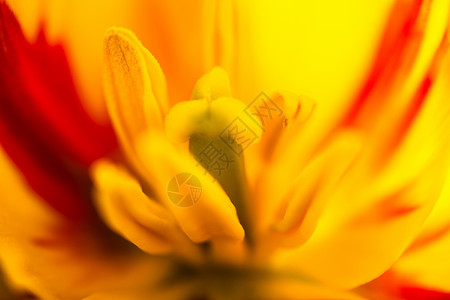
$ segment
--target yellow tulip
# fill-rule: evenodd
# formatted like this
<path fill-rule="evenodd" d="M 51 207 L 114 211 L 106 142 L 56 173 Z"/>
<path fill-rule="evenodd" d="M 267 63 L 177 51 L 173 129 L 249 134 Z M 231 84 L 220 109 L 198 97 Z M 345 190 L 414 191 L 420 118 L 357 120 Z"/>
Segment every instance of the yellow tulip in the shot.
<path fill-rule="evenodd" d="M 0 262 L 5 276 L 5 294 L 52 299 L 443 299 L 450 296 L 448 250 L 450 245 L 447 212 L 450 194 L 450 124 L 448 35 L 450 6 L 449 0 L 420 1 L 398 0 L 375 3 L 319 1 L 207 1 L 123 2 L 51 1 L 28 3 L 17 1 L 0 2 L 0 122 L 1 162 Z M 43 17 L 46 30 L 38 26 Z"/>

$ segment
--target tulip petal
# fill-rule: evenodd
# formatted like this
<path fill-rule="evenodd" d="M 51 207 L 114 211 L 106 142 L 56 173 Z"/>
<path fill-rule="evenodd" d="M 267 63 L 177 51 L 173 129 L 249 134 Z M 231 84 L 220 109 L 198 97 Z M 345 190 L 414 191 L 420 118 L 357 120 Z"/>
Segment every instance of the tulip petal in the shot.
<path fill-rule="evenodd" d="M 433 154 L 429 162 L 420 173 L 406 184 L 397 188 L 384 196 L 380 195 L 381 191 L 375 180 L 371 183 L 373 187 L 366 190 L 365 194 L 353 193 L 355 184 L 354 180 L 342 185 L 347 187 L 334 197 L 327 207 L 314 234 L 310 240 L 300 248 L 289 253 L 282 260 L 286 263 L 295 260 L 298 269 L 328 283 L 342 287 L 351 288 L 371 280 L 378 276 L 385 271 L 396 261 L 411 242 L 425 221 L 441 191 L 444 175 L 449 162 L 446 156 L 447 144 L 441 144 Z M 346 177 L 353 178 L 352 174 Z"/>
<path fill-rule="evenodd" d="M 293 183 L 284 200 L 278 208 L 278 215 L 282 215 L 273 225 L 275 231 L 283 234 L 282 244 L 289 247 L 298 246 L 306 241 L 313 234 L 328 199 L 332 196 L 333 192 L 347 170 L 354 161 L 361 148 L 362 140 L 360 136 L 354 132 L 343 132 L 332 141 L 325 151 L 312 160 L 305 168 Z"/>
<path fill-rule="evenodd" d="M 394 279 L 395 287 L 406 286 L 429 289 L 450 293 L 448 283 L 445 279 L 450 273 L 450 265 L 447 258 L 450 245 L 450 224 L 448 216 L 450 201 L 450 168 L 447 163 L 446 181 L 442 193 L 418 236 L 387 274 Z M 431 101 L 426 102 L 409 134 L 407 148 L 400 152 L 396 157 L 405 157 L 405 161 L 398 168 L 404 170 L 408 163 L 413 166 L 412 171 L 407 173 L 417 174 L 428 158 L 417 154 L 418 145 L 432 149 L 437 146 L 427 142 L 432 131 L 438 138 L 448 142 L 442 150 L 447 152 L 450 147 L 448 140 L 448 133 L 450 129 L 450 104 L 448 100 L 450 89 L 448 84 L 450 77 L 449 67 L 450 59 L 448 54 L 443 63 L 442 71 L 436 79 L 435 84 L 429 95 Z M 441 162 L 444 169 L 446 161 L 444 156 Z M 438 174 L 432 174 L 437 180 L 441 180 Z M 412 163 L 412 157 L 416 158 Z"/>
<path fill-rule="evenodd" d="M 30 43 L 25 39 L 17 21 L 5 2 L 0 1 L 0 66 L 0 142 L 7 153 L 23 173 L 30 186 L 48 203 L 63 215 L 74 220 L 84 219 L 90 212 L 90 203 L 87 202 L 89 181 L 86 168 L 95 160 L 111 151 L 115 146 L 115 137 L 110 127 L 97 124 L 87 113 L 82 105 L 74 86 L 64 50 L 61 46 L 50 46 L 42 32 L 34 43 Z"/>
<path fill-rule="evenodd" d="M 445 154 L 448 148 L 448 125 L 443 124 L 449 113 L 447 98 L 436 101 L 442 105 L 430 104 L 436 78 L 446 52 L 448 43 L 444 26 L 446 22 L 441 23 L 443 30 L 438 34 L 428 29 L 424 35 L 422 19 L 416 15 L 428 16 L 428 2 L 424 2 L 423 6 L 412 7 L 411 12 L 415 17 L 406 17 L 408 27 L 417 22 L 419 33 L 405 47 L 409 50 L 401 49 L 402 57 L 409 58 L 403 53 L 411 51 L 413 56 L 426 50 L 429 59 L 422 70 L 418 73 L 409 60 L 402 62 L 401 72 L 395 74 L 399 84 L 406 84 L 395 86 L 401 93 L 390 93 L 383 89 L 392 83 L 384 81 L 379 83 L 380 93 L 371 94 L 373 105 L 361 118 L 360 128 L 368 129 L 370 133 L 362 155 L 340 186 L 338 192 L 331 198 L 314 234 L 309 241 L 299 249 L 287 254 L 285 263 L 295 260 L 299 269 L 321 280 L 341 287 L 350 288 L 371 280 L 385 271 L 396 261 L 409 245 L 423 224 L 438 197 L 442 188 L 444 173 L 448 167 Z M 402 75 L 405 70 L 413 70 L 416 76 L 414 80 L 402 82 Z M 311 154 L 300 153 L 299 157 L 289 156 L 299 162 L 304 162 Z M 425 34 L 424 40 L 429 42 L 429 35 L 433 36 L 432 42 L 420 46 L 420 42 Z M 385 65 L 388 78 L 396 69 Z M 299 139 L 294 143 L 297 150 L 306 139 Z M 435 14 L 441 7 L 435 3 L 430 10 Z M 381 109 L 380 100 L 386 101 L 386 106 Z M 431 113 L 430 106 L 441 108 Z M 373 114 L 382 115 L 382 118 L 374 118 Z"/>
<path fill-rule="evenodd" d="M 359 93 L 355 98 L 352 105 L 349 106 L 349 110 L 344 119 L 345 125 L 357 123 L 357 119 L 364 123 L 367 114 L 371 114 L 382 106 L 383 102 L 387 100 L 386 93 L 392 92 L 401 83 L 405 81 L 415 62 L 424 34 L 425 24 L 424 20 L 428 19 L 430 5 L 432 1 L 395 1 L 386 25 L 382 40 L 369 74 Z"/>
<path fill-rule="evenodd" d="M 445 176 L 448 172 L 449 127 L 448 78 L 448 70 L 443 67 L 441 74 L 445 77 L 438 77 L 426 97 L 423 107 L 418 113 L 395 152 L 390 155 L 390 160 L 385 160 L 384 165 L 371 168 L 366 156 L 376 156 L 376 147 L 371 143 L 380 142 L 369 136 L 362 155 L 340 186 L 339 192 L 330 198 L 327 206 L 311 239 L 299 249 L 287 254 L 285 262 L 295 261 L 299 269 L 324 281 L 346 288 L 350 288 L 374 279 L 389 268 L 409 246 L 424 223 L 440 194 Z M 407 278 L 408 253 L 405 255 L 405 272 L 393 273 L 397 276 L 402 273 Z M 418 265 L 412 266 L 418 274 L 422 272 Z M 439 265 L 430 260 L 430 267 Z M 423 278 L 426 278 L 427 271 L 425 267 Z M 415 283 L 420 284 L 422 280 L 418 279 Z M 440 248 L 429 245 L 436 250 Z M 444 267 L 441 262 L 438 267 Z M 439 253 L 434 252 L 437 258 Z"/>
<path fill-rule="evenodd" d="M 448 231 L 442 236 L 433 240 L 433 242 L 414 249 L 405 253 L 393 267 L 390 271 L 390 274 L 397 278 L 401 282 L 406 285 L 430 289 L 450 293 L 450 289 L 447 279 L 450 273 L 450 265 L 448 262 L 448 255 L 450 247 L 450 232 Z"/>

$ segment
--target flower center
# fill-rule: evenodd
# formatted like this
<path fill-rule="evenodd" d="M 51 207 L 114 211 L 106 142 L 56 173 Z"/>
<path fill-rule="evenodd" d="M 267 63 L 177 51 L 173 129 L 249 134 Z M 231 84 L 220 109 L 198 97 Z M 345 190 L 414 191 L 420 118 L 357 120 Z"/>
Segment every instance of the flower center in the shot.
<path fill-rule="evenodd" d="M 169 138 L 178 142 L 189 141 L 189 150 L 202 167 L 214 177 L 226 193 L 236 208 L 239 219 L 246 233 L 247 240 L 250 246 L 253 240 L 250 213 L 248 205 L 248 190 L 244 160 L 244 150 L 259 139 L 262 133 L 260 120 L 251 115 L 246 113 L 245 104 L 231 97 L 230 85 L 227 75 L 223 69 L 216 67 L 208 74 L 199 79 L 192 94 L 191 100 L 179 103 L 172 108 L 166 119 L 166 132 Z"/>

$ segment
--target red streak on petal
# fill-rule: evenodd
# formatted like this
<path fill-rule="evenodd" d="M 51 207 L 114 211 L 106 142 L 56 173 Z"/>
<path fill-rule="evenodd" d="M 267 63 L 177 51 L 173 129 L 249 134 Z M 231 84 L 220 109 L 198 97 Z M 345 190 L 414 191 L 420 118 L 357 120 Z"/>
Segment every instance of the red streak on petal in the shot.
<path fill-rule="evenodd" d="M 381 107 L 382 101 L 387 98 L 382 96 L 389 91 L 399 73 L 403 73 L 411 67 L 419 48 L 420 42 L 423 36 L 424 26 L 422 11 L 426 17 L 428 13 L 430 1 L 411 1 L 399 0 L 395 4 L 388 21 L 381 42 L 380 47 L 375 57 L 374 62 L 368 76 L 350 108 L 343 120 L 343 126 L 351 126 L 358 122 L 358 118 L 361 117 L 363 111 L 369 107 Z"/>
<path fill-rule="evenodd" d="M 62 46 L 49 46 L 42 31 L 33 45 L 26 40 L 14 15 L 5 3 L 1 0 L 0 5 L 0 143 L 15 164 L 19 167 L 30 186 L 50 205 L 63 215 L 72 219 L 84 218 L 89 206 L 89 187 L 90 183 L 87 171 L 89 164 L 108 153 L 117 146 L 111 126 L 103 126 L 92 120 L 82 105 L 75 88 L 66 56 Z"/>
<path fill-rule="evenodd" d="M 384 198 L 380 199 L 366 210 L 365 210 L 357 217 L 353 221 L 352 226 L 359 226 L 363 224 L 370 224 L 383 223 L 396 220 L 400 218 L 405 217 L 413 213 L 423 206 L 419 204 L 412 204 L 406 193 L 411 187 L 414 183 L 414 182 L 409 185 L 407 185 L 389 195 Z"/>
<path fill-rule="evenodd" d="M 423 106 L 428 95 L 431 87 L 436 78 L 442 62 L 449 47 L 448 35 L 447 31 L 444 35 L 440 45 L 435 53 L 425 76 L 418 88 L 414 96 L 411 100 L 402 120 L 401 121 L 396 130 L 393 138 L 391 147 L 397 147 L 404 137 L 413 123 L 420 110 Z"/>
<path fill-rule="evenodd" d="M 415 252 L 413 251 L 419 250 L 435 242 L 437 242 L 441 239 L 445 237 L 450 231 L 450 224 L 446 224 L 430 232 L 425 234 L 423 233 L 417 238 L 414 241 L 410 246 L 405 252 L 406 253 Z"/>

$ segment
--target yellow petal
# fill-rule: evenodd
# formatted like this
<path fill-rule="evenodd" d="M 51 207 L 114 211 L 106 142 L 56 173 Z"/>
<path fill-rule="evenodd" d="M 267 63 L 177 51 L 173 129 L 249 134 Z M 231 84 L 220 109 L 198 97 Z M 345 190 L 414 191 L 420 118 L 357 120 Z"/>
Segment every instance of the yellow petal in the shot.
<path fill-rule="evenodd" d="M 227 196 L 218 184 L 201 166 L 197 164 L 193 157 L 184 148 L 185 152 L 179 151 L 162 135 L 155 133 L 149 133 L 141 137 L 137 144 L 138 153 L 147 170 L 151 176 L 148 180 L 152 187 L 154 187 L 159 200 L 171 211 L 182 229 L 194 242 L 201 242 L 216 238 L 226 238 L 236 240 L 243 240 L 244 233 L 236 214 L 236 210 Z M 168 196 L 169 183 L 178 175 L 183 173 L 187 173 L 192 175 L 200 181 L 201 191 L 200 197 L 196 203 L 188 207 L 181 207 L 171 201 Z"/>
<path fill-rule="evenodd" d="M 450 287 L 448 284 L 448 279 L 450 275 L 450 264 L 448 258 L 448 254 L 450 250 L 450 231 L 448 229 L 438 234 L 427 242 L 423 242 L 419 245 L 415 245 L 404 254 L 395 264 L 390 271 L 400 281 L 404 281 L 412 286 L 416 286 L 434 290 L 444 291 L 450 294 Z M 450 200 L 447 194 L 446 202 Z"/>
<path fill-rule="evenodd" d="M 289 246 L 298 246 L 306 241 L 313 233 L 316 227 L 322 212 L 337 185 L 361 149 L 362 141 L 360 136 L 354 132 L 342 132 L 330 143 L 325 152 L 320 154 L 315 158 L 305 168 L 293 183 L 291 188 L 287 193 L 281 204 L 277 208 L 281 217 L 273 225 L 275 231 L 284 233 L 282 244 Z"/>
<path fill-rule="evenodd" d="M 352 192 L 360 183 L 354 181 L 341 193 L 335 195 L 332 205 L 328 205 L 311 239 L 301 247 L 287 254 L 282 260 L 286 264 L 291 264 L 294 260 L 298 269 L 323 281 L 345 288 L 351 288 L 374 279 L 388 269 L 399 257 L 412 241 L 426 219 L 439 195 L 442 185 L 443 172 L 448 164 L 443 164 L 446 153 L 443 147 L 440 152 L 422 172 L 414 180 L 383 197 L 377 194 L 376 190 L 368 189 L 363 196 Z M 361 204 L 367 205 L 366 209 L 362 209 Z M 360 207 L 355 212 L 354 206 Z"/>
<path fill-rule="evenodd" d="M 365 153 L 340 185 L 339 191 L 330 198 L 327 206 L 311 239 L 300 248 L 289 253 L 282 260 L 286 263 L 296 262 L 298 269 L 324 281 L 347 288 L 372 280 L 388 269 L 410 245 L 429 215 L 443 187 L 443 182 L 448 171 L 449 128 L 448 111 L 448 69 L 443 69 L 445 77 L 439 79 L 429 93 L 427 101 L 412 125 L 404 140 L 394 153 L 390 161 L 385 161 L 382 166 L 377 166 L 378 173 L 374 174 L 365 156 L 375 151 L 374 143 L 381 142 L 368 135 Z M 405 256 L 405 262 L 400 264 L 398 270 L 407 277 L 409 271 L 419 274 L 415 282 L 431 285 L 431 278 L 435 279 L 443 274 L 438 271 L 446 266 L 431 258 L 429 268 L 424 267 L 425 263 L 419 260 L 445 254 L 439 248 L 431 245 L 416 257 L 412 254 Z M 445 287 L 443 281 L 437 281 L 434 286 Z"/>
<path fill-rule="evenodd" d="M 93 167 L 92 173 L 95 180 L 97 190 L 95 194 L 98 208 L 105 222 L 114 230 L 148 253 L 155 254 L 165 253 L 173 251 L 174 247 L 181 246 L 181 244 L 175 245 L 176 241 L 176 237 L 180 236 L 173 219 L 169 212 L 144 194 L 141 187 L 135 179 L 123 169 L 105 160 L 97 162 Z"/>
<path fill-rule="evenodd" d="M 447 168 L 445 183 L 442 193 L 418 236 L 393 267 L 390 274 L 396 277 L 402 282 L 407 281 L 410 285 L 450 292 L 447 278 L 450 274 L 450 264 L 447 258 L 450 250 L 450 223 L 448 215 L 450 207 L 450 169 L 447 158 L 450 148 L 448 132 L 450 132 L 450 121 L 449 117 L 450 105 L 448 100 L 450 72 L 449 73 L 450 56 L 443 63 L 443 68 L 430 95 L 431 99 L 424 108 L 412 131 L 407 139 L 407 143 L 402 151 L 398 153 L 398 157 L 405 156 L 405 160 L 409 160 L 411 170 L 408 174 L 421 172 L 420 167 L 430 159 L 428 155 L 423 155 L 423 150 L 417 154 L 417 150 L 426 149 L 432 149 L 440 145 L 435 141 L 447 140 L 446 148 L 441 149 L 444 153 L 440 163 L 443 168 Z M 429 176 L 437 181 L 441 181 L 441 174 L 437 173 Z M 405 161 L 400 164 L 399 169 L 406 166 L 409 161 Z M 402 177 L 398 178 L 393 177 L 390 181 L 398 182 Z M 434 140 L 430 141 L 430 136 L 434 136 Z M 417 159 L 411 161 L 412 157 Z"/>
<path fill-rule="evenodd" d="M 163 126 L 163 120 L 168 108 L 165 81 L 161 68 L 153 56 L 144 48 L 131 31 L 119 28 L 110 28 L 106 34 L 104 51 L 105 57 L 104 88 L 108 111 L 123 148 L 131 161 L 136 165 L 133 141 L 138 135 L 149 128 L 161 130 Z"/>

